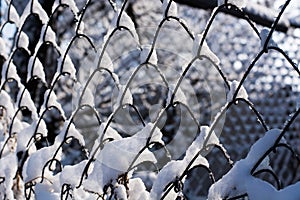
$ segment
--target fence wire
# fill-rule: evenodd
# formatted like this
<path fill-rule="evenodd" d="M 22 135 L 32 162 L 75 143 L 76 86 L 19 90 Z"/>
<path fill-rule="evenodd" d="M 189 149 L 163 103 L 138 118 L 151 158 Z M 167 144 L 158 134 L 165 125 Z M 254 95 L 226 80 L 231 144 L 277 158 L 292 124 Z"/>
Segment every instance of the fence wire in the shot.
<path fill-rule="evenodd" d="M 258 26 L 249 19 L 242 9 L 228 1 L 211 11 L 192 11 L 191 15 L 200 13 L 206 16 L 198 23 L 202 35 L 193 34 L 193 27 L 174 11 L 174 1 L 164 1 L 163 12 L 158 16 L 138 6 L 146 6 L 138 0 L 136 4 L 129 1 L 58 1 L 50 3 L 31 0 L 22 8 L 12 1 L 8 3 L 1 27 L 0 49 L 1 81 L 0 101 L 1 105 L 0 166 L 0 196 L 4 199 L 34 199 L 43 184 L 58 192 L 61 199 L 76 199 L 76 191 L 81 190 L 97 199 L 118 198 L 116 183 L 123 186 L 130 198 L 130 178 L 140 177 L 148 191 L 153 190 L 154 178 L 175 161 L 184 160 L 188 148 L 203 130 L 207 131 L 202 144 L 189 161 L 162 189 L 159 199 L 171 199 L 170 194 L 175 193 L 176 199 L 191 199 L 208 196 L 209 187 L 229 171 L 237 161 L 247 156 L 252 145 L 271 129 L 280 128 L 280 133 L 274 144 L 255 162 L 250 174 L 270 183 L 279 190 L 299 181 L 299 102 L 298 98 L 300 88 L 298 63 L 300 42 L 296 32 L 288 34 L 278 33 L 274 31 L 290 1 L 286 1 L 269 29 Z M 99 191 L 87 181 L 99 173 L 94 170 L 99 162 L 98 154 L 116 140 L 113 129 L 119 134 L 118 138 L 128 139 L 129 145 L 136 133 L 147 128 L 149 136 L 140 139 L 139 149 L 121 173 L 116 173 L 114 179 L 104 183 Z M 50 177 L 61 173 L 70 166 L 81 166 L 73 169 L 77 176 L 76 182 L 63 177 L 61 187 L 56 189 Z M 138 163 L 144 152 L 150 150 L 159 162 L 155 164 Z M 224 9 L 238 12 L 246 19 L 239 19 L 223 14 Z M 114 152 L 109 152 L 116 162 L 113 167 L 123 166 L 121 156 Z M 247 193 L 224 197 L 224 199 L 247 199 Z M 267 156 L 270 160 L 271 168 L 259 168 Z M 153 141 L 157 133 L 157 129 L 162 132 L 162 141 Z M 201 164 L 195 165 L 203 155 L 210 165 Z M 211 143 L 215 133 L 219 137 L 220 143 Z M 188 12 L 190 8 L 179 6 L 179 10 Z M 14 168 L 8 165 L 14 159 Z M 198 39 L 196 51 L 192 49 Z M 41 159 L 35 165 L 33 159 Z M 6 36 L 10 32 L 16 32 L 10 36 Z M 248 94 L 242 96 L 244 89 Z M 38 154 L 44 150 L 44 156 Z"/>

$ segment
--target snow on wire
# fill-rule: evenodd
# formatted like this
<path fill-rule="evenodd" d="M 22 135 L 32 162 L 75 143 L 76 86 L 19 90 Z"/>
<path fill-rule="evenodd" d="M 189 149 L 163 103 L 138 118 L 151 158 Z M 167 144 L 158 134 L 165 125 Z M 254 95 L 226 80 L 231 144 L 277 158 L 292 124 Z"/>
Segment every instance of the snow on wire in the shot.
<path fill-rule="evenodd" d="M 299 182 L 282 189 L 278 179 L 269 162 L 269 154 L 280 147 L 286 147 L 298 158 L 295 152 L 285 139 L 285 134 L 300 112 L 299 107 L 287 121 L 283 129 L 269 129 L 262 117 L 253 105 L 243 84 L 254 66 L 263 55 L 268 55 L 269 50 L 274 50 L 284 55 L 299 75 L 299 71 L 291 60 L 277 45 L 271 37 L 282 14 L 289 3 L 288 0 L 281 9 L 270 30 L 263 29 L 258 37 L 262 40 L 260 50 L 239 81 L 227 79 L 221 69 L 221 62 L 206 41 L 213 22 L 220 11 L 226 9 L 233 9 L 242 14 L 247 1 L 218 1 L 218 6 L 213 11 L 203 32 L 194 35 L 183 20 L 178 17 L 177 4 L 171 0 L 163 0 L 162 5 L 162 19 L 150 44 L 143 44 L 133 21 L 126 12 L 127 0 L 122 3 L 108 1 L 115 14 L 99 50 L 85 31 L 84 17 L 93 2 L 89 0 L 79 9 L 74 0 L 55 1 L 49 15 L 37 0 L 30 0 L 20 16 L 11 0 L 6 7 L 7 11 L 1 29 L 9 23 L 14 23 L 16 28 L 15 41 L 8 56 L 5 52 L 6 41 L 0 36 L 0 56 L 4 60 L 1 68 L 0 115 L 0 199 L 180 199 L 185 198 L 184 187 L 189 174 L 196 168 L 204 168 L 211 179 L 212 183 L 208 191 L 208 199 L 235 199 L 247 196 L 251 199 L 263 199 L 272 197 L 272 199 L 300 199 Z M 227 89 L 227 99 L 215 115 L 211 124 L 200 124 L 189 105 L 189 100 L 183 87 L 183 81 L 193 64 L 203 60 L 215 67 L 222 78 Z M 241 102 L 247 103 L 266 131 L 264 135 L 253 144 L 246 157 L 233 163 L 230 158 L 217 133 L 217 125 L 227 110 Z M 187 65 L 181 66 L 181 73 L 175 83 L 168 82 L 167 74 L 163 73 L 159 67 L 160 58 L 157 53 L 156 45 L 162 26 L 169 21 L 180 24 L 188 36 L 193 40 L 191 58 Z M 160 124 L 170 110 L 180 106 L 186 108 L 190 115 L 185 117 L 196 123 L 198 130 L 196 136 L 186 149 L 181 159 L 170 156 L 165 131 Z M 164 101 L 159 111 L 147 122 L 136 104 L 134 82 L 140 71 L 152 68 L 162 79 L 167 90 Z M 138 65 L 125 82 L 121 82 L 117 71 L 114 67 L 114 60 L 110 57 L 108 49 L 112 38 L 119 32 L 127 32 L 129 38 L 135 41 L 140 57 Z M 95 67 L 91 69 L 88 78 L 84 80 L 77 79 L 80 70 L 69 54 L 77 40 L 86 40 L 90 51 L 97 54 Z M 57 41 L 58 34 L 52 24 L 60 11 L 70 9 L 75 26 L 71 36 L 67 42 Z M 94 119 L 86 121 L 97 124 L 96 138 L 91 148 L 87 151 L 85 138 L 76 127 L 76 117 L 83 112 L 92 112 Z M 227 162 L 231 167 L 219 180 L 215 180 L 214 172 L 207 157 L 213 149 L 219 149 Z M 117 121 L 121 112 L 128 109 L 134 113 L 139 129 L 129 136 L 118 129 Z M 44 46 L 50 44 L 57 54 L 56 68 L 50 77 L 47 67 L 39 53 Z M 34 45 L 24 27 L 31 15 L 37 17 L 41 24 L 38 38 Z M 75 139 L 82 150 L 83 158 L 71 164 L 65 164 L 66 151 Z M 117 97 L 113 100 L 109 101 L 112 107 L 106 118 L 96 107 L 99 103 L 98 95 L 103 91 Z M 141 177 L 136 175 L 146 162 L 155 169 L 151 186 Z M 18 50 L 28 55 L 25 78 L 20 75 L 20 70 L 14 60 Z M 278 188 L 255 176 L 263 171 L 274 175 Z M 33 95 L 30 85 L 38 80 L 43 89 L 39 98 Z M 53 137 L 49 124 L 50 117 L 59 118 L 59 128 Z M 67 93 L 60 92 L 58 88 L 69 87 L 73 90 L 71 102 L 63 103 L 61 99 L 68 98 Z M 107 85 L 107 90 L 97 90 L 97 86 L 93 85 L 96 79 Z M 246 15 L 245 19 L 257 34 L 257 28 Z M 169 160 L 164 164 L 159 163 L 159 156 L 165 156 Z M 113 84 L 117 88 L 113 91 L 109 89 Z M 161 149 L 161 155 L 155 153 L 156 149 Z"/>

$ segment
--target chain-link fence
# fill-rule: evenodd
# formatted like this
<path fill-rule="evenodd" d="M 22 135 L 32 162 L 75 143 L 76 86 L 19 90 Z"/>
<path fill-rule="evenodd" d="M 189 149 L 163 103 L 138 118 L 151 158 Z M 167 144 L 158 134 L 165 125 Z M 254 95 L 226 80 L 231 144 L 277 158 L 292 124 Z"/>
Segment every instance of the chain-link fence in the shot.
<path fill-rule="evenodd" d="M 20 2 L 16 0 L 0 6 L 3 13 L 1 20 L 0 55 L 1 74 L 0 111 L 0 196 L 4 199 L 195 199 L 203 198 L 222 199 L 300 198 L 297 189 L 299 177 L 299 118 L 299 85 L 298 52 L 300 45 L 297 30 L 286 33 L 279 33 L 275 31 L 290 1 L 286 1 L 277 13 L 272 26 L 268 29 L 255 24 L 244 12 L 244 1 L 223 1 L 212 11 L 202 11 L 183 6 L 178 6 L 172 1 L 150 3 L 145 1 L 74 1 L 70 0 L 42 1 L 33 0 Z M 242 18 L 229 16 L 223 13 L 234 13 Z"/>

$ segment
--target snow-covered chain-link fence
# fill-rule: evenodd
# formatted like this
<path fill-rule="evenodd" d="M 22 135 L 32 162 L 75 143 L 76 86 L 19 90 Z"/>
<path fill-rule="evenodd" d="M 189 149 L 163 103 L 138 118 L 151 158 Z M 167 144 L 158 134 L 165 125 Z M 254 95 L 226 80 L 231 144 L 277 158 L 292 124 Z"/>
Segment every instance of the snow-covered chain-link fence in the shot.
<path fill-rule="evenodd" d="M 132 1 L 84 1 L 64 0 L 48 1 L 28 0 L 17 6 L 11 1 L 7 1 L 6 11 L 1 23 L 0 52 L 0 64 L 2 68 L 0 90 L 0 199 L 197 199 L 201 198 L 216 199 L 300 199 L 299 168 L 299 141 L 298 130 L 300 107 L 296 101 L 300 86 L 297 53 L 300 43 L 295 37 L 291 42 L 288 35 L 275 35 L 275 30 L 290 1 L 286 1 L 280 9 L 270 29 L 257 27 L 243 12 L 246 2 L 233 0 L 218 1 L 218 6 L 207 17 L 202 33 L 194 34 L 187 22 L 177 14 L 177 5 L 171 0 L 154 3 L 162 7 L 158 25 L 153 27 L 146 24 L 142 28 L 132 15 Z M 231 30 L 226 30 L 226 24 L 220 24 L 217 19 L 224 10 L 231 10 L 243 17 L 237 23 L 232 20 L 225 23 L 232 23 Z M 135 11 L 141 19 L 154 17 L 141 8 Z M 290 58 L 290 49 L 295 52 Z M 249 35 L 249 42 L 244 36 Z M 286 107 L 285 100 L 290 103 Z"/>

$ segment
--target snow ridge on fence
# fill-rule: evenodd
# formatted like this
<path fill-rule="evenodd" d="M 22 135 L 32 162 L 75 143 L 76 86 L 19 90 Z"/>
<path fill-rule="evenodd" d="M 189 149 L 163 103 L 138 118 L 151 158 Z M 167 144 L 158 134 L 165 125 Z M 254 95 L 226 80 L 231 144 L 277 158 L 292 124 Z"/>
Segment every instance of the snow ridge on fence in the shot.
<path fill-rule="evenodd" d="M 94 3 L 89 0 L 80 9 L 73 0 L 55 0 L 49 13 L 37 0 L 30 0 L 20 15 L 10 0 L 8 4 L 4 22 L 1 26 L 0 54 L 2 69 L 0 87 L 0 199 L 185 199 L 187 189 L 200 188 L 199 184 L 186 184 L 191 173 L 198 168 L 203 168 L 210 179 L 207 199 L 242 199 L 246 197 L 253 199 L 300 199 L 299 181 L 283 188 L 279 179 L 270 164 L 269 155 L 281 148 L 287 148 L 299 163 L 296 147 L 289 145 L 289 141 L 284 137 L 300 113 L 298 106 L 281 129 L 270 129 L 262 116 L 251 101 L 243 84 L 261 57 L 275 51 L 281 54 L 299 76 L 299 69 L 289 56 L 280 48 L 272 38 L 273 32 L 290 1 L 286 1 L 270 29 L 263 29 L 259 31 L 255 24 L 244 14 L 243 9 L 246 5 L 246 1 L 218 1 L 219 5 L 213 11 L 202 33 L 195 34 L 191 32 L 186 22 L 177 16 L 177 5 L 171 0 L 164 0 L 162 4 L 162 19 L 156 28 L 150 44 L 141 44 L 142 38 L 132 19 L 125 11 L 128 1 L 120 2 L 108 1 L 115 15 L 99 48 L 86 32 L 84 17 Z M 231 9 L 241 14 L 261 43 L 260 49 L 243 74 L 241 80 L 229 80 L 222 68 L 222 62 L 210 48 L 206 40 L 217 16 L 224 9 Z M 233 161 L 220 139 L 227 111 L 240 103 L 246 104 L 265 132 L 252 146 L 244 159 Z M 160 65 L 159 42 L 165 24 L 170 23 L 178 24 L 191 42 L 190 55 L 185 58 L 186 62 L 179 67 L 179 75 L 168 74 Z M 211 117 L 194 112 L 201 102 L 191 103 L 191 93 L 184 83 L 192 75 L 194 68 L 206 67 L 217 81 L 210 84 L 219 83 L 217 91 L 210 91 L 212 115 Z M 127 53 L 133 55 L 136 65 L 126 72 L 130 75 L 124 76 L 117 65 L 125 64 L 110 56 L 108 49 L 112 41 L 134 40 L 135 51 Z M 61 27 L 55 27 L 53 20 L 62 20 L 57 16 L 66 10 L 71 13 L 74 27 L 73 34 L 68 43 L 58 40 L 58 33 Z M 95 61 L 79 68 L 69 55 L 71 50 L 76 47 L 77 41 L 84 41 L 89 53 L 97 55 Z M 157 101 L 150 106 L 159 106 L 156 110 L 145 110 L 143 99 L 139 99 L 138 93 L 145 93 L 145 88 L 138 88 L 138 84 L 150 78 L 150 86 L 159 84 L 160 91 L 146 93 Z M 230 169 L 217 179 L 207 157 L 214 150 L 221 152 L 222 158 Z M 86 143 L 89 139 L 75 124 L 80 121 L 84 123 L 93 122 L 98 130 L 87 134 L 94 139 L 89 147 Z M 9 24 L 14 24 L 17 30 L 9 52 L 8 41 L 4 39 L 2 33 Z M 27 33 L 28 24 L 33 17 L 41 25 L 37 38 Z M 192 139 L 189 143 L 184 142 L 184 134 L 180 137 L 175 137 L 177 133 L 176 127 L 183 127 L 183 133 L 191 127 Z M 50 68 L 51 62 L 43 59 L 43 50 L 46 57 L 52 55 L 57 62 Z M 265 173 L 274 180 L 271 184 L 258 176 Z M 176 111 L 179 107 L 185 114 L 181 116 Z M 207 116 L 208 120 L 205 124 L 200 116 Z M 21 54 L 26 61 L 16 61 Z M 125 40 L 119 33 L 127 34 Z M 84 69 L 88 71 L 83 78 Z M 146 181 L 145 175 L 152 180 Z M 181 143 L 189 144 L 178 147 Z M 175 157 L 174 152 L 181 154 Z M 131 124 L 125 124 L 127 119 Z M 72 152 L 76 155 L 71 158 Z"/>

